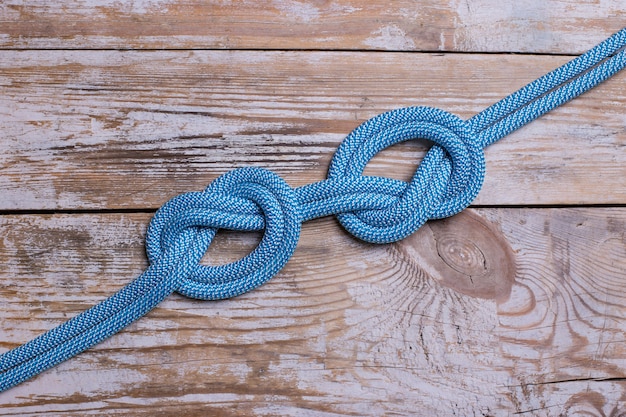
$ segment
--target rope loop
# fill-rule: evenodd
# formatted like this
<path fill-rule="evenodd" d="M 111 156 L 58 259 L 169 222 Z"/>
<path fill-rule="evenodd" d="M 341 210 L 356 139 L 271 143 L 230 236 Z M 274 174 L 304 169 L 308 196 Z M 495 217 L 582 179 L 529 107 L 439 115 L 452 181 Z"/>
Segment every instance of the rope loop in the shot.
<path fill-rule="evenodd" d="M 431 140 L 435 145 L 430 149 L 411 180 L 395 204 L 383 210 L 367 210 L 338 214 L 339 221 L 350 233 L 363 240 L 376 243 L 387 243 L 400 240 L 414 232 L 429 219 L 448 217 L 461 211 L 472 202 L 480 190 L 485 176 L 485 163 L 484 152 L 468 124 L 457 116 L 436 108 L 420 106 L 397 109 L 379 115 L 358 126 L 340 145 L 331 162 L 328 179 L 361 176 L 367 163 L 380 151 L 396 143 L 421 138 Z"/>
<path fill-rule="evenodd" d="M 252 252 L 238 261 L 218 266 L 195 264 L 189 274 L 183 278 L 176 291 L 186 296 L 199 299 L 210 300 L 229 298 L 249 291 L 266 282 L 284 266 L 291 256 L 298 242 L 301 225 L 299 205 L 293 189 L 280 177 L 268 170 L 254 167 L 247 167 L 228 172 L 211 183 L 204 192 L 182 194 L 168 201 L 155 215 L 151 221 L 146 240 L 147 255 L 151 263 L 156 263 L 167 247 L 171 247 L 175 239 L 193 239 L 192 245 L 196 251 L 205 252 L 219 228 L 244 231 L 265 230 L 262 240 Z M 187 232 L 191 229 L 197 232 L 190 236 Z"/>
<path fill-rule="evenodd" d="M 285 265 L 293 253 L 298 241 L 302 222 L 323 216 L 336 215 L 343 226 L 356 237 L 373 243 L 386 243 L 400 240 L 414 232 L 429 219 L 452 216 L 467 207 L 479 193 L 485 176 L 484 148 L 538 117 L 587 91 L 626 67 L 626 27 L 586 53 L 545 75 L 465 121 L 445 111 L 429 107 L 410 107 L 383 113 L 358 126 L 342 143 L 333 157 L 327 179 L 293 189 L 276 174 L 262 168 L 243 168 L 228 172 L 211 183 L 204 192 L 186 193 L 171 199 L 159 209 L 151 221 L 146 238 L 146 249 L 151 264 L 140 276 L 106 300 L 25 344 L 0 355 L 0 392 L 10 388 L 106 339 L 148 312 L 174 291 L 189 297 L 210 300 L 230 298 L 254 289 L 267 281 Z M 409 183 L 389 178 L 362 175 L 367 163 L 380 151 L 394 144 L 418 138 L 427 139 L 434 143 L 421 162 Z M 220 228 L 243 231 L 264 230 L 264 236 L 256 249 L 238 261 L 218 266 L 201 266 L 200 261 Z"/>

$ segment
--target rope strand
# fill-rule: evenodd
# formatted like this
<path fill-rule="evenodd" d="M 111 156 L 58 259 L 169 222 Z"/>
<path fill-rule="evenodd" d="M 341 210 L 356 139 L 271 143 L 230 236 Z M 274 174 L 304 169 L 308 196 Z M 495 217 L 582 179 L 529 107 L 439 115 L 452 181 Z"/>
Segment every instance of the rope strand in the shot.
<path fill-rule="evenodd" d="M 146 250 L 151 264 L 145 272 L 114 295 L 79 315 L 23 345 L 0 355 L 0 392 L 19 384 L 85 350 L 116 333 L 148 312 L 174 291 L 192 298 L 212 300 L 234 297 L 260 286 L 282 269 L 292 255 L 298 241 L 302 221 L 335 214 L 343 226 L 356 237 L 373 243 L 387 243 L 400 240 L 413 233 L 429 219 L 449 217 L 465 209 L 476 197 L 483 183 L 485 172 L 484 148 L 538 117 L 576 97 L 612 76 L 626 66 L 626 27 L 583 55 L 538 79 L 465 121 L 442 110 L 426 107 L 413 107 L 394 110 L 372 118 L 355 129 L 340 145 L 329 167 L 328 179 L 293 189 L 274 173 L 260 168 L 242 168 L 229 172 L 213 181 L 204 192 L 190 192 L 173 198 L 161 207 L 151 221 L 146 240 Z M 365 166 L 374 155 L 393 144 L 422 137 L 434 142 L 409 183 L 393 179 L 362 175 Z M 221 266 L 200 266 L 200 261 L 219 228 L 244 231 L 264 229 L 264 235 L 258 247 L 241 260 Z"/>
<path fill-rule="evenodd" d="M 468 122 L 473 130 L 478 134 L 483 147 L 490 145 L 518 128 L 553 109 L 576 97 L 617 73 L 624 67 L 626 36 L 626 27 L 605 40 L 590 50 L 529 84 L 472 117 Z M 571 83 L 575 83 L 578 88 L 574 89 L 568 88 L 569 94 L 559 93 Z M 518 119 L 513 123 L 507 120 L 511 118 Z M 535 103 L 533 108 L 527 107 Z"/>

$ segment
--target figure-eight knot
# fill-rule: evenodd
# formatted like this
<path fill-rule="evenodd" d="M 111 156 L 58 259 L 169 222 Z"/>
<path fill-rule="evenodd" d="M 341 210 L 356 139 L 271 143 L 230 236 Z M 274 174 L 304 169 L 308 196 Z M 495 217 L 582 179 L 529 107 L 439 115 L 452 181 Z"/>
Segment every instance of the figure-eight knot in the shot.
<path fill-rule="evenodd" d="M 97 305 L 27 343 L 0 355 L 0 392 L 10 388 L 104 340 L 148 312 L 174 291 L 198 299 L 218 299 L 236 296 L 257 287 L 267 281 L 285 265 L 294 252 L 303 222 L 320 216 L 336 215 L 342 225 L 355 236 L 368 242 L 385 243 L 397 241 L 413 233 L 429 219 L 449 217 L 466 208 L 476 197 L 483 183 L 485 172 L 484 148 L 527 123 L 594 87 L 626 66 L 626 29 L 623 29 L 589 51 L 526 86 L 466 121 L 445 111 L 428 107 L 413 107 L 395 110 L 376 116 L 358 127 L 342 142 L 332 160 L 326 180 L 293 189 L 275 173 L 259 168 L 242 168 L 229 172 L 213 181 L 204 192 L 191 192 L 172 198 L 157 212 L 150 223 L 146 244 L 150 265 L 145 272 L 117 293 Z M 363 175 L 364 168 L 374 155 L 393 144 L 417 138 L 431 140 L 433 144 L 409 182 Z M 239 261 L 219 266 L 206 266 L 199 263 L 219 229 L 248 231 L 265 230 L 258 247 Z"/>
<path fill-rule="evenodd" d="M 294 189 L 277 175 L 262 168 L 243 168 L 232 171 L 216 179 L 204 191 L 182 194 L 168 201 L 154 216 L 147 235 L 147 252 L 151 262 L 156 262 L 165 248 L 172 246 L 175 239 L 186 238 L 186 229 L 193 228 L 207 246 L 220 228 L 241 231 L 266 230 L 258 247 L 241 260 L 221 266 L 194 265 L 189 276 L 183 279 L 176 291 L 191 297 L 205 299 L 230 298 L 255 288 L 267 281 L 285 265 L 296 247 L 302 222 L 317 217 L 336 214 L 342 225 L 355 236 L 368 242 L 387 243 L 400 240 L 413 233 L 429 219 L 448 217 L 466 208 L 477 195 L 484 180 L 485 163 L 483 150 L 468 124 L 456 116 L 441 110 L 427 107 L 411 107 L 384 113 L 362 124 L 345 139 L 332 160 L 327 180 Z M 363 175 L 363 170 L 370 159 L 380 151 L 394 144 L 417 138 L 429 139 L 436 144 L 430 149 L 409 183 L 397 180 Z"/>

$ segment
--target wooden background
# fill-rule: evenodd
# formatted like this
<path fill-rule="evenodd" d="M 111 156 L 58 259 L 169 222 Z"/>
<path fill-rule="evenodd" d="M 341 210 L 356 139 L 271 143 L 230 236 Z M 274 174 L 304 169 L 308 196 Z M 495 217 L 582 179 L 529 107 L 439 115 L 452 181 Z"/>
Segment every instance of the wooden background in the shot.
<path fill-rule="evenodd" d="M 467 118 L 625 26 L 626 6 L 622 0 L 464 0 L 334 1 L 64 0 L 55 2 L 4 0 L 0 10 L 0 353 L 27 341 L 110 295 L 147 267 L 143 239 L 151 215 L 168 197 L 200 188 L 234 167 L 254 165 L 273 169 L 294 187 L 324 178 L 330 158 L 343 137 L 363 121 L 383 111 L 410 105 L 433 105 Z M 0 395 L 0 415 L 237 416 L 511 416 L 626 416 L 626 77 L 624 73 L 486 149 L 487 179 L 474 207 L 448 220 L 432 222 L 400 243 L 375 247 L 352 238 L 331 217 L 305 223 L 297 251 L 285 269 L 266 285 L 246 295 L 222 302 L 201 302 L 174 295 L 123 332 L 38 377 Z M 367 173 L 407 179 L 428 145 L 416 140 L 381 152 L 367 168 Z M 240 258 L 257 244 L 261 235 L 223 232 L 209 250 L 205 262 L 220 264 Z"/>

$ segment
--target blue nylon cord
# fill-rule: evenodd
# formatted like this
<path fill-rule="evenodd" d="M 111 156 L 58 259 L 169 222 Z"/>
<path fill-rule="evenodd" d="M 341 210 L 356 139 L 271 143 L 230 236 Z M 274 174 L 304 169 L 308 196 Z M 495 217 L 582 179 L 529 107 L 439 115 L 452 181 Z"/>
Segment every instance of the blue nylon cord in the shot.
<path fill-rule="evenodd" d="M 234 297 L 260 286 L 281 270 L 295 250 L 302 222 L 324 216 L 335 215 L 348 232 L 363 240 L 376 243 L 396 242 L 413 233 L 429 219 L 449 217 L 463 210 L 474 200 L 481 188 L 485 173 L 484 148 L 538 117 L 576 97 L 612 76 L 626 66 L 626 27 L 584 54 L 529 84 L 466 121 L 442 110 L 426 107 L 413 107 L 394 110 L 372 118 L 358 127 L 342 142 L 332 160 L 326 180 L 293 189 L 274 173 L 260 168 L 242 168 L 229 172 L 213 181 L 204 192 L 191 192 L 172 198 L 152 218 L 146 239 L 146 250 L 151 264 L 144 273 L 108 299 L 27 343 L 0 355 L 0 393 L 72 357 L 116 333 L 151 310 L 174 291 L 193 298 L 212 300 Z M 394 144 L 417 138 L 429 139 L 434 142 L 409 183 L 393 179 L 361 175 L 368 161 L 380 151 Z M 219 266 L 206 266 L 198 264 L 219 229 L 247 231 L 264 229 L 264 235 L 258 247 L 239 261 Z"/>

